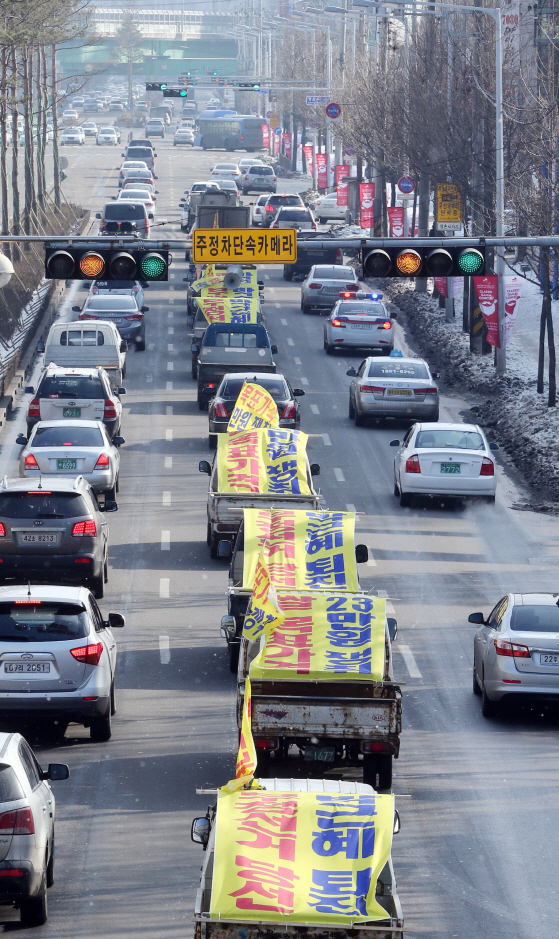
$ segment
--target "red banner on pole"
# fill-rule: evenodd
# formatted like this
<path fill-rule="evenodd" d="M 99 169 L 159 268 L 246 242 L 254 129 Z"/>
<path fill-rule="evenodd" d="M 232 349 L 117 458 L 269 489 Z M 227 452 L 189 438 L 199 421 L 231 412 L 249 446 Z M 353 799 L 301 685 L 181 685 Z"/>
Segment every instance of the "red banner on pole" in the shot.
<path fill-rule="evenodd" d="M 482 314 L 487 328 L 487 340 L 489 344 L 500 349 L 498 313 L 498 279 L 496 275 L 488 275 L 480 277 L 473 277 L 474 285 L 480 308 Z"/>
<path fill-rule="evenodd" d="M 361 220 L 361 228 L 374 228 L 374 212 L 375 184 L 372 182 L 360 183 L 360 198 Z"/>
<path fill-rule="evenodd" d="M 284 153 L 288 160 L 291 160 L 291 155 L 292 151 L 291 146 L 291 135 L 289 132 L 285 132 L 282 134 Z"/>
<path fill-rule="evenodd" d="M 311 176 L 313 175 L 313 149 L 312 145 L 307 144 L 302 147 L 304 153 L 306 158 L 308 171 Z"/>
<path fill-rule="evenodd" d="M 448 277 L 434 277 L 434 285 L 437 290 L 439 294 L 448 299 L 449 294 L 448 289 Z"/>
<path fill-rule="evenodd" d="M 337 197 L 337 205 L 342 206 L 348 206 L 348 185 L 347 178 L 343 179 L 350 176 L 350 165 L 343 165 L 336 165 L 336 175 Z"/>
<path fill-rule="evenodd" d="M 324 153 L 317 153 L 316 158 L 318 182 L 317 183 L 319 189 L 325 189 L 328 187 L 327 176 L 327 155 Z"/>
<path fill-rule="evenodd" d="M 392 237 L 404 237 L 404 207 L 388 207 L 387 210 L 390 226 L 390 230 Z"/>
<path fill-rule="evenodd" d="M 268 124 L 261 124 L 262 129 L 263 147 L 268 149 L 269 143 L 269 128 Z"/>

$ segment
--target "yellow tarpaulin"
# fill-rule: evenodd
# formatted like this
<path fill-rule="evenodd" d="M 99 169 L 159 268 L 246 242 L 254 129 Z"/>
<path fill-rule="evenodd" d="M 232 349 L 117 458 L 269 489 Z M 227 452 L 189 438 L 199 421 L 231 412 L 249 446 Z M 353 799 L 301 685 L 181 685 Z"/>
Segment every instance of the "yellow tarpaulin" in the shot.
<path fill-rule="evenodd" d="M 306 451 L 307 435 L 299 431 L 276 428 L 263 428 L 218 435 L 218 450 L 217 454 L 219 490 L 223 493 L 259 493 L 303 495 L 310 494 L 306 471 Z"/>
<path fill-rule="evenodd" d="M 204 316 L 209 323 L 256 324 L 258 312 L 258 288 L 246 288 L 254 292 L 254 296 L 236 291 L 227 291 L 225 296 L 214 291 L 222 289 L 220 288 L 205 287 L 201 290 L 200 295 L 196 300 Z"/>
<path fill-rule="evenodd" d="M 260 385 L 255 382 L 249 382 L 245 380 L 234 407 L 228 426 L 228 433 L 240 430 L 248 430 L 256 428 L 279 427 L 279 421 L 278 408 L 270 393 Z"/>
<path fill-rule="evenodd" d="M 262 635 L 267 635 L 272 627 L 283 623 L 284 617 L 278 603 L 277 592 L 271 581 L 268 569 L 261 552 L 257 566 L 253 591 L 249 606 L 243 622 L 243 635 L 252 642 Z"/>
<path fill-rule="evenodd" d="M 384 673 L 385 641 L 385 599 L 357 594 L 299 593 L 280 593 L 277 600 L 284 621 L 270 624 L 266 633 L 265 626 L 260 627 L 266 637 L 264 647 L 250 665 L 250 678 L 322 679 L 358 679 L 382 681 Z"/>
<path fill-rule="evenodd" d="M 245 679 L 245 691 L 243 703 L 243 710 L 241 732 L 236 767 L 236 779 L 254 776 L 257 761 L 255 748 L 251 730 L 251 694 L 250 679 Z"/>
<path fill-rule="evenodd" d="M 272 582 L 278 590 L 321 590 L 359 592 L 355 554 L 354 535 L 355 513 L 282 509 L 273 510 L 244 509 L 244 555 L 243 588 L 252 590 L 259 555 L 262 548 Z"/>
<path fill-rule="evenodd" d="M 210 915 L 214 919 L 250 920 L 271 922 L 328 923 L 337 926 L 388 919 L 388 914 L 375 899 L 377 878 L 390 856 L 394 814 L 394 796 L 370 792 L 357 794 L 250 791 L 227 792 L 220 789 L 218 796 L 215 850 Z"/>

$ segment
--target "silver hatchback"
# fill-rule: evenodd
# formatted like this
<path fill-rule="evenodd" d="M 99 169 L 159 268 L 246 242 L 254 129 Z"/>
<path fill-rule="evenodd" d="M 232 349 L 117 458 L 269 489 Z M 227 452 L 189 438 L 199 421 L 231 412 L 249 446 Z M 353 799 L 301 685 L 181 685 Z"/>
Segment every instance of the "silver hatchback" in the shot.
<path fill-rule="evenodd" d="M 559 702 L 559 611 L 557 594 L 509 594 L 499 601 L 487 618 L 480 612 L 469 615 L 468 622 L 479 626 L 474 639 L 473 692 L 482 697 L 482 712 L 485 717 L 493 716 L 500 702 L 515 699 Z"/>
<path fill-rule="evenodd" d="M 340 298 L 340 292 L 347 291 L 357 292 L 359 288 L 359 282 L 355 271 L 352 267 L 344 265 L 313 265 L 309 273 L 305 278 L 301 286 L 301 309 L 303 313 L 308 314 L 314 309 L 326 310 L 331 311 L 334 306 Z"/>
<path fill-rule="evenodd" d="M 439 391 L 434 379 L 438 377 L 438 373 L 431 373 L 427 362 L 421 359 L 408 359 L 390 356 L 386 358 L 370 357 L 362 362 L 358 369 L 351 368 L 345 373 L 353 379 L 349 389 L 349 416 L 359 426 L 364 425 L 368 418 L 397 418 L 435 422 L 439 420 Z"/>

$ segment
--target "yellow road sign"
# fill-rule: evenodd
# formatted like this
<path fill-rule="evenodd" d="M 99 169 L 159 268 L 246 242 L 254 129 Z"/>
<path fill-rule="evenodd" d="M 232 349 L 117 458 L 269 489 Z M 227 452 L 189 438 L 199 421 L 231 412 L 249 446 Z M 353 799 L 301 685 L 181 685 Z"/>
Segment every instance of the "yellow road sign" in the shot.
<path fill-rule="evenodd" d="M 193 229 L 193 262 L 202 263 L 214 262 L 227 263 L 294 263 L 297 259 L 297 231 L 292 229 L 271 230 L 251 229 Z"/>
<path fill-rule="evenodd" d="M 279 113 L 275 112 L 271 112 L 269 120 L 270 122 L 270 128 L 273 129 L 280 126 L 280 117 Z"/>
<path fill-rule="evenodd" d="M 446 183 L 437 183 L 436 222 L 451 222 L 460 223 L 462 220 L 462 206 L 460 189 L 457 185 Z"/>

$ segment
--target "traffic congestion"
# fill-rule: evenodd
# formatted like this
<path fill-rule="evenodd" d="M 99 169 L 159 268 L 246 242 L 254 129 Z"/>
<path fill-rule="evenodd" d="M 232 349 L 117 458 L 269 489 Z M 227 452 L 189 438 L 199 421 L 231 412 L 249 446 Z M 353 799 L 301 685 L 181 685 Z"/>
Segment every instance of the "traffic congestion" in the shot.
<path fill-rule="evenodd" d="M 82 279 L 68 275 L 54 320 L 41 339 L 20 400 L 0 433 L 0 697 L 2 776 L 0 894 L 2 928 L 41 926 L 44 935 L 120 936 L 131 929 L 155 936 L 237 936 L 240 930 L 353 931 L 372 937 L 511 936 L 533 939 L 555 932 L 547 903 L 555 861 L 548 834 L 557 808 L 556 678 L 559 607 L 552 577 L 557 539 L 553 517 L 515 510 L 527 487 L 490 430 L 467 419 L 470 403 L 453 392 L 432 362 L 418 354 L 403 316 L 378 279 L 364 278 L 355 256 L 337 246 L 312 248 L 313 233 L 329 235 L 338 210 L 330 195 L 311 201 L 306 180 L 281 175 L 263 153 L 204 151 L 188 106 L 129 129 L 85 120 L 84 99 L 74 95 L 62 143 L 73 144 L 67 179 L 91 214 L 88 233 L 182 243 L 165 253 L 145 252 L 134 278 L 110 276 L 93 249 L 80 256 Z M 234 208 L 241 227 L 303 231 L 296 261 L 280 264 L 206 264 L 192 260 L 192 233 Z M 67 258 L 52 257 L 51 275 L 61 278 Z"/>

